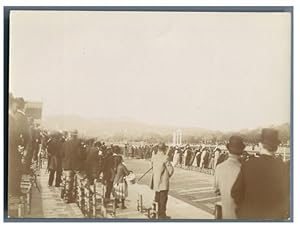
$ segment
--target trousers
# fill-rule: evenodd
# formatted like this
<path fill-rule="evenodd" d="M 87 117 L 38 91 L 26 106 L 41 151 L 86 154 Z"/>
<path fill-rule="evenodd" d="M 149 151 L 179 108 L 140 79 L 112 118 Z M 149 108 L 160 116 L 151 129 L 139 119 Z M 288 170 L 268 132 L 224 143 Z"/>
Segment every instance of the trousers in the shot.
<path fill-rule="evenodd" d="M 65 197 L 64 197 L 67 202 L 69 203 L 73 201 L 73 196 L 74 198 L 73 194 L 74 178 L 74 171 L 70 170 L 64 170 L 65 186 Z"/>
<path fill-rule="evenodd" d="M 166 208 L 168 197 L 168 190 L 162 190 L 164 191 L 155 192 L 155 200 L 158 204 L 158 216 L 161 217 L 165 217 L 166 215 Z"/>
<path fill-rule="evenodd" d="M 113 182 L 111 181 L 107 181 L 106 183 L 106 187 L 105 198 L 108 198 L 109 199 L 111 195 L 113 187 Z"/>
<path fill-rule="evenodd" d="M 50 170 L 50 171 L 48 183 L 49 186 L 52 186 L 54 178 L 55 173 L 56 173 L 55 184 L 56 187 L 59 187 L 61 182 L 61 176 L 62 172 L 58 170 L 58 171 L 51 169 Z"/>

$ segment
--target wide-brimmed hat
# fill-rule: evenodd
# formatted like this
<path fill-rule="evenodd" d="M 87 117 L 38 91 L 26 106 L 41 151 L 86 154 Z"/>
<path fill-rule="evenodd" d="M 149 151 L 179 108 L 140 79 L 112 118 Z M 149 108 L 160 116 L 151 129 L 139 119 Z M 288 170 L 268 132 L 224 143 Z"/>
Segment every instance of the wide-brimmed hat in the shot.
<path fill-rule="evenodd" d="M 264 128 L 266 129 L 262 129 L 261 137 L 260 141 L 263 145 L 264 144 L 272 146 L 278 146 L 281 142 L 278 137 L 278 131 L 274 129 L 270 128 Z"/>
<path fill-rule="evenodd" d="M 244 149 L 245 147 L 245 143 L 244 145 L 242 137 L 238 136 L 234 136 L 236 135 L 230 137 L 229 142 L 226 146 L 227 148 L 230 152 L 233 151 L 241 151 L 241 153 Z"/>

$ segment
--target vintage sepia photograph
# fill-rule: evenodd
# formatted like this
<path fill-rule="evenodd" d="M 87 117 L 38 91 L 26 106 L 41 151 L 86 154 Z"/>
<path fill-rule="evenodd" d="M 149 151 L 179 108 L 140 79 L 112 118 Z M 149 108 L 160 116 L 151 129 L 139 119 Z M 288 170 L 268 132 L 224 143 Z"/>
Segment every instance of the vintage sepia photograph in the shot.
<path fill-rule="evenodd" d="M 7 88 L 7 137 L 5 155 L 6 202 L 5 221 L 71 220 L 94 221 L 166 221 L 170 222 L 185 221 L 260 221 L 293 221 L 293 169 L 292 70 L 292 35 L 293 7 L 196 8 L 164 7 L 119 7 L 84 9 L 77 8 L 35 9 L 22 8 L 17 9 L 11 8 L 6 11 L 7 74 L 4 76 Z"/>

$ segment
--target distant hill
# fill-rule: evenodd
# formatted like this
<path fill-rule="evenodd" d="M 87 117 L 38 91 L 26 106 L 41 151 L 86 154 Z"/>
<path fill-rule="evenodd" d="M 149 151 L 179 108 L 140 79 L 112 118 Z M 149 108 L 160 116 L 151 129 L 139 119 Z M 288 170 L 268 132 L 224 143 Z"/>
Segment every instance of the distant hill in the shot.
<path fill-rule="evenodd" d="M 90 119 L 84 118 L 77 116 L 52 116 L 50 117 L 46 117 L 43 121 L 43 125 L 48 129 L 69 130 L 76 129 L 80 132 L 87 136 L 97 136 L 100 138 L 108 138 L 114 136 L 118 136 L 125 135 L 130 138 L 136 136 L 140 136 L 146 134 L 153 134 L 166 135 L 172 133 L 175 129 L 171 127 L 156 126 L 154 125 L 148 125 L 134 120 L 128 119 L 107 119 L 103 118 L 95 119 Z"/>
<path fill-rule="evenodd" d="M 171 142 L 173 133 L 178 127 L 158 125 L 150 125 L 135 120 L 123 118 L 124 119 L 117 119 L 99 118 L 89 119 L 73 115 L 67 116 L 55 116 L 45 117 L 43 121 L 43 126 L 48 129 L 63 130 L 71 130 L 76 129 L 83 135 L 87 137 L 97 137 L 100 139 L 114 141 L 140 141 L 155 142 L 160 141 Z M 183 135 L 183 142 L 188 143 L 198 143 L 204 140 L 223 141 L 227 141 L 232 134 L 239 134 L 243 136 L 246 141 L 253 142 L 257 142 L 259 139 L 261 128 L 251 129 L 246 129 L 236 132 L 226 132 L 210 130 L 202 128 L 185 128 L 181 128 Z M 290 137 L 290 125 L 286 123 L 278 126 L 269 126 L 279 130 L 281 141 L 286 142 Z"/>

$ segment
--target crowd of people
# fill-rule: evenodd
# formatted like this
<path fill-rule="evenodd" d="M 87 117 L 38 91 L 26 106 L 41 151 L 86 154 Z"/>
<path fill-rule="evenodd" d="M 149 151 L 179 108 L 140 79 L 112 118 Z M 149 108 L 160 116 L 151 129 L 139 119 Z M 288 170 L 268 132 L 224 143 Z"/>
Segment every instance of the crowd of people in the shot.
<path fill-rule="evenodd" d="M 221 150 L 221 148 L 217 146 L 211 146 L 201 145 L 197 147 L 191 147 L 189 144 L 184 147 L 174 146 L 176 147 L 170 147 L 169 154 L 170 159 L 173 163 L 174 166 L 178 166 L 187 168 L 192 166 L 195 167 L 203 168 L 208 169 L 215 169 L 217 164 L 221 163 L 222 161 L 226 160 L 227 156 L 227 152 L 225 150 Z"/>
<path fill-rule="evenodd" d="M 78 138 L 78 133 L 75 129 L 66 136 L 63 135 L 59 132 L 54 132 L 50 134 L 50 137 L 47 142 L 48 162 L 48 168 L 50 173 L 48 186 L 52 186 L 55 174 L 56 172 L 55 186 L 60 188 L 61 180 L 61 172 L 63 171 L 67 189 L 67 195 L 66 199 L 68 203 L 75 201 L 73 194 L 73 182 L 75 173 L 86 177 L 90 185 L 94 184 L 94 181 L 100 179 L 106 186 L 105 198 L 110 199 L 112 193 L 114 197 L 124 195 L 115 199 L 122 201 L 122 206 L 120 207 L 125 208 L 126 189 L 126 182 L 124 178 L 129 175 L 129 171 L 123 162 L 122 156 L 120 153 L 120 147 L 112 145 L 106 146 L 104 142 L 97 141 L 93 138 L 85 140 Z M 119 190 L 124 190 L 123 194 L 119 194 Z"/>
<path fill-rule="evenodd" d="M 290 171 L 289 160 L 284 161 L 281 155 L 276 153 L 281 142 L 280 142 L 277 130 L 267 128 L 262 130 L 260 143 L 252 146 L 252 154 L 245 150 L 246 144 L 240 136 L 231 136 L 228 143 L 224 146 L 219 145 L 215 146 L 207 145 L 202 145 L 195 147 L 189 145 L 183 146 L 168 146 L 161 144 L 149 148 L 153 150 L 151 161 L 153 169 L 152 182 L 149 186 L 155 190 L 155 199 L 158 203 L 161 210 L 160 215 L 164 218 L 169 218 L 166 214 L 166 206 L 169 187 L 169 180 L 174 171 L 173 166 L 179 166 L 185 168 L 196 167 L 214 170 L 215 182 L 214 186 L 216 194 L 221 196 L 222 215 L 222 219 L 265 220 L 287 220 L 290 216 Z M 156 183 L 152 184 L 154 179 Z"/>
<path fill-rule="evenodd" d="M 245 151 L 245 144 L 240 136 L 232 136 L 226 146 L 214 146 L 206 145 L 192 146 L 188 144 L 184 146 L 168 146 L 163 143 L 138 146 L 127 144 L 120 146 L 99 141 L 95 138 L 83 139 L 79 138 L 77 130 L 69 132 L 49 131 L 44 130 L 30 118 L 27 118 L 24 112 L 25 102 L 23 98 L 15 98 L 10 94 L 9 99 L 9 133 L 8 156 L 8 189 L 9 199 L 23 195 L 20 188 L 22 174 L 30 174 L 34 165 L 38 163 L 39 157 L 47 157 L 47 168 L 49 172 L 48 186 L 61 187 L 63 176 L 66 183 L 66 188 L 68 189 L 67 202 L 74 202 L 73 183 L 75 174 L 84 174 L 91 185 L 100 178 L 106 188 L 105 198 L 109 200 L 112 194 L 117 200 L 116 207 L 121 203 L 121 208 L 126 208 L 124 199 L 128 196 L 126 178 L 131 173 L 123 162 L 123 157 L 132 158 L 151 159 L 152 169 L 152 181 L 150 186 L 155 192 L 155 200 L 159 205 L 158 213 L 160 218 L 168 218 L 166 211 L 170 178 L 173 174 L 175 165 L 186 168 L 190 166 L 215 170 L 215 192 L 221 196 L 223 219 L 286 219 L 289 215 L 289 164 L 284 162 L 275 155 L 279 145 L 278 132 L 272 129 L 263 129 L 260 142 L 258 155 L 252 155 Z"/>
<path fill-rule="evenodd" d="M 68 194 L 66 198 L 68 202 L 74 202 L 73 187 L 75 174 L 84 175 L 92 186 L 95 180 L 101 179 L 105 186 L 105 198 L 110 199 L 112 194 L 116 198 L 117 202 L 116 207 L 118 207 L 118 202 L 121 202 L 121 208 L 125 208 L 125 199 L 127 195 L 126 180 L 124 179 L 130 172 L 124 163 L 121 150 L 118 145 L 107 145 L 103 142 L 98 141 L 94 138 L 84 139 L 78 137 L 78 131 L 76 130 L 70 132 L 64 131 L 48 131 L 40 128 L 40 126 L 34 123 L 32 119 L 27 117 L 24 112 L 25 102 L 23 98 L 15 98 L 10 94 L 9 101 L 9 133 L 8 156 L 8 196 L 9 204 L 24 195 L 21 191 L 21 179 L 24 174 L 32 175 L 33 169 L 41 163 L 39 159 L 43 157 L 47 160 L 47 169 L 49 173 L 48 186 L 62 187 L 62 177 L 65 180 Z"/>
<path fill-rule="evenodd" d="M 169 159 L 173 164 L 174 166 L 187 167 L 191 166 L 210 169 L 215 169 L 216 165 L 221 162 L 225 160 L 228 156 L 227 150 L 221 150 L 221 147 L 215 146 L 202 145 L 196 146 L 191 146 L 188 144 L 185 146 L 169 146 L 167 150 L 167 154 Z M 141 146 L 125 144 L 124 149 L 124 156 L 128 158 L 145 159 L 151 159 L 153 152 L 158 152 L 158 145 L 152 145 L 154 144 L 146 145 L 139 145 Z"/>
<path fill-rule="evenodd" d="M 168 159 L 172 162 L 173 166 L 177 167 L 186 168 L 188 169 L 192 167 L 196 168 L 205 169 L 215 170 L 217 165 L 221 163 L 226 160 L 229 156 L 229 152 L 225 145 L 221 144 L 200 144 L 196 146 L 192 146 L 188 144 L 185 145 L 177 146 L 170 145 L 167 149 L 166 154 L 168 155 Z M 158 145 L 148 144 L 150 145 L 139 145 L 141 146 L 125 144 L 124 149 L 120 147 L 121 151 L 124 151 L 124 155 L 126 158 L 145 159 L 150 160 L 153 154 L 158 151 Z M 244 150 L 241 157 L 242 160 L 245 160 L 256 155 L 255 153 L 250 153 Z M 280 154 L 275 156 L 279 158 L 283 158 Z"/>

